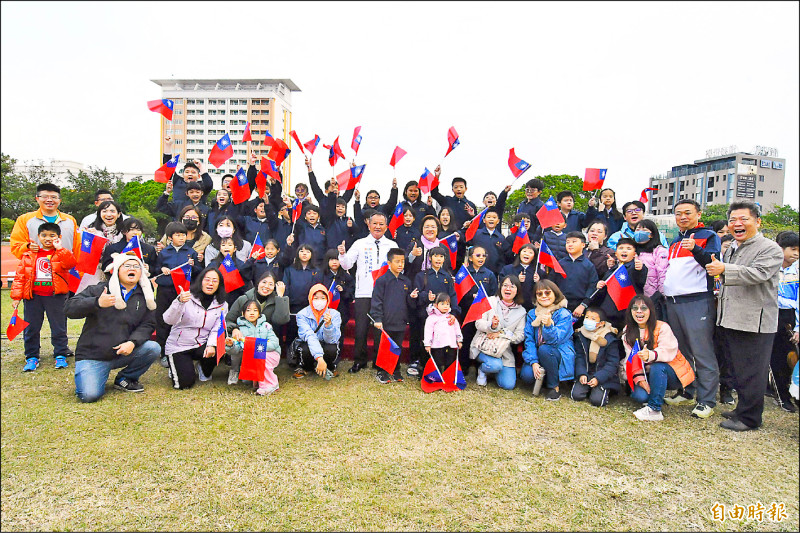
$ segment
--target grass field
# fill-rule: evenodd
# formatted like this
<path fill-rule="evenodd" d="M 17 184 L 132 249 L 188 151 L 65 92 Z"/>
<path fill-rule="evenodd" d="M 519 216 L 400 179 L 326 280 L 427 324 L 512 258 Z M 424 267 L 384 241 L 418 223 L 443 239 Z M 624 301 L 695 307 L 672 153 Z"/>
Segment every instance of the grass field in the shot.
<path fill-rule="evenodd" d="M 630 414 L 639 406 L 616 396 L 604 410 L 564 398 L 555 403 L 532 397 L 527 387 L 505 392 L 493 385 L 476 387 L 473 373 L 464 392 L 423 394 L 415 381 L 380 386 L 371 370 L 325 382 L 315 376 L 295 381 L 283 361 L 278 371 L 282 390 L 268 397 L 255 397 L 245 385 L 226 386 L 226 371 L 218 368 L 213 380 L 186 391 L 172 390 L 164 369 L 156 364 L 143 377 L 143 395 L 110 390 L 99 403 L 81 405 L 73 394 L 73 359 L 68 370 L 53 370 L 50 345 L 44 341 L 41 369 L 23 375 L 22 338 L 2 344 L 2 530 L 774 530 L 798 530 L 798 416 L 784 413 L 768 399 L 763 429 L 738 435 L 717 427 L 722 418 L 691 419 L 689 407 L 665 407 L 663 423 L 640 423 Z M 727 506 L 784 503 L 787 516 L 782 522 L 726 519 L 724 523 L 713 520 L 711 508 L 717 502 Z M 2 322 L 7 325 L 11 310 L 7 291 L 2 292 Z M 81 324 L 70 321 L 71 347 L 75 345 Z"/>

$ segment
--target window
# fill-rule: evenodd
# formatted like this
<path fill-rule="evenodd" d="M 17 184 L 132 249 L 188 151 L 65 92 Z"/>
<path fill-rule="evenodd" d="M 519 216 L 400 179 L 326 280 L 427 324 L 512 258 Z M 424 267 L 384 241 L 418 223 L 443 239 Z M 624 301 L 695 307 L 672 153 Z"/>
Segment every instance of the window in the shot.
<path fill-rule="evenodd" d="M 269 109 L 266 109 L 265 111 L 264 109 L 262 113 L 265 115 L 269 115 Z"/>
<path fill-rule="evenodd" d="M 181 125 L 183 124 L 183 120 L 181 119 L 176 119 L 174 120 L 173 121 L 173 125 Z"/>
<path fill-rule="evenodd" d="M 714 195 L 712 192 L 708 192 L 707 196 L 707 200 L 706 201 L 710 203 L 711 202 L 713 201 Z"/>
<path fill-rule="evenodd" d="M 215 110 L 209 110 L 209 115 L 217 115 L 217 111 Z"/>
<path fill-rule="evenodd" d="M 188 101 L 187 99 L 187 104 L 191 104 L 192 105 L 196 103 L 197 102 L 193 99 L 189 99 Z"/>
<path fill-rule="evenodd" d="M 175 144 L 179 145 L 183 144 L 183 139 L 179 138 L 178 137 L 175 141 Z"/>
<path fill-rule="evenodd" d="M 765 180 L 765 176 L 763 175 L 759 175 L 758 178 L 759 182 L 764 182 Z"/>
<path fill-rule="evenodd" d="M 764 191 L 760 190 L 756 192 L 758 197 L 763 197 L 764 195 Z"/>
<path fill-rule="evenodd" d="M 177 115 L 181 115 L 183 114 L 183 110 L 181 109 L 176 109 L 178 110 L 174 110 L 175 114 Z"/>
<path fill-rule="evenodd" d="M 211 99 L 209 101 L 208 99 L 208 104 L 211 105 L 215 105 L 217 104 L 217 100 Z"/>
<path fill-rule="evenodd" d="M 216 125 L 217 123 L 217 121 L 215 120 L 209 120 L 209 125 Z"/>
<path fill-rule="evenodd" d="M 674 182 L 669 184 L 668 192 L 670 193 L 674 193 L 674 190 L 675 186 Z"/>

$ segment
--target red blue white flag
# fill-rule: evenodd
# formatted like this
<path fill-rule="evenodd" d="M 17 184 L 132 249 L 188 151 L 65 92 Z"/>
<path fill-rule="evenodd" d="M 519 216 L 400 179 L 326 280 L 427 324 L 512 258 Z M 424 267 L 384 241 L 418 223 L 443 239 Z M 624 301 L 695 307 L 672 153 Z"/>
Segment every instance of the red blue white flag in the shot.
<path fill-rule="evenodd" d="M 648 192 L 655 191 L 658 189 L 656 188 L 648 187 L 643 190 L 640 196 L 640 197 L 639 201 L 646 205 L 649 203 L 648 196 Z"/>
<path fill-rule="evenodd" d="M 508 164 L 511 171 L 515 178 L 520 177 L 523 173 L 529 169 L 531 165 L 525 161 L 517 157 L 515 153 L 515 149 L 511 148 L 509 152 Z"/>
<path fill-rule="evenodd" d="M 257 232 L 253 242 L 250 254 L 250 257 L 254 257 L 257 259 L 264 255 L 265 255 L 265 249 L 260 237 L 259 233 Z"/>
<path fill-rule="evenodd" d="M 329 289 L 328 290 L 330 298 L 329 299 L 329 308 L 337 310 L 340 303 L 341 299 L 340 293 L 336 287 L 335 280 L 333 280 Z"/>
<path fill-rule="evenodd" d="M 234 151 L 228 134 L 226 132 L 214 145 L 209 156 L 208 161 L 217 168 L 218 168 L 233 156 Z"/>
<path fill-rule="evenodd" d="M 292 205 L 292 222 L 294 223 L 300 218 L 302 211 L 302 207 L 303 203 L 299 198 L 294 198 Z"/>
<path fill-rule="evenodd" d="M 297 144 L 302 153 L 305 154 L 304 146 L 303 145 L 300 141 L 298 136 L 295 130 L 291 130 L 290 133 L 291 136 Z"/>
<path fill-rule="evenodd" d="M 586 168 L 583 183 L 583 190 L 586 191 L 597 190 L 603 188 L 604 181 L 606 177 L 607 169 Z"/>
<path fill-rule="evenodd" d="M 467 242 L 471 241 L 474 237 L 476 233 L 488 210 L 488 208 L 486 208 L 473 218 L 465 233 L 465 241 Z"/>
<path fill-rule="evenodd" d="M 232 202 L 238 205 L 248 200 L 251 196 L 251 192 L 247 177 L 244 168 L 239 168 L 233 180 L 230 181 Z"/>
<path fill-rule="evenodd" d="M 230 254 L 226 254 L 219 267 L 223 277 L 226 292 L 230 293 L 243 286 L 244 286 L 244 281 Z"/>
<path fill-rule="evenodd" d="M 154 181 L 161 183 L 166 183 L 173 175 L 177 166 L 178 162 L 180 158 L 180 154 L 175 154 L 170 160 L 165 163 L 155 171 L 154 176 Z"/>
<path fill-rule="evenodd" d="M 419 188 L 422 193 L 429 194 L 431 190 L 439 186 L 439 181 L 437 177 L 426 168 L 421 176 L 419 182 Z"/>
<path fill-rule="evenodd" d="M 437 244 L 444 244 L 449 251 L 451 267 L 454 271 L 456 267 L 457 258 L 458 246 L 458 235 L 454 233 L 444 238 L 439 240 Z"/>
<path fill-rule="evenodd" d="M 161 114 L 165 118 L 170 121 L 172 121 L 173 113 L 174 102 L 169 99 L 161 99 L 147 102 L 148 109 L 154 112 Z"/>
<path fill-rule="evenodd" d="M 320 138 L 317 134 L 313 139 L 304 144 L 305 149 L 309 151 L 313 156 L 313 154 L 320 142 Z"/>
<path fill-rule="evenodd" d="M 124 248 L 121 253 L 124 254 L 131 253 L 138 257 L 142 261 L 143 257 L 141 249 L 140 240 L 138 235 L 134 235 Z"/>
<path fill-rule="evenodd" d="M 380 267 L 380 268 L 371 272 L 372 277 L 374 282 L 381 276 L 387 272 L 388 272 L 388 264 L 385 260 Z"/>
<path fill-rule="evenodd" d="M 403 213 L 403 203 L 398 203 L 394 211 L 391 219 L 389 223 L 388 228 L 392 235 L 395 237 L 396 231 L 399 227 L 403 225 L 404 218 Z"/>
<path fill-rule="evenodd" d="M 454 362 L 447 369 L 442 376 L 444 383 L 442 389 L 448 392 L 459 390 L 463 390 L 466 386 L 465 378 L 461 369 L 458 357 L 456 357 Z"/>
<path fill-rule="evenodd" d="M 82 274 L 74 267 L 68 271 L 67 276 L 67 280 L 69 291 L 76 293 L 80 284 L 82 278 Z"/>
<path fill-rule="evenodd" d="M 243 351 L 243 355 L 239 375 L 239 379 L 243 380 L 258 381 L 264 381 L 266 366 L 266 358 L 268 343 L 268 339 L 253 337 L 245 337 Z"/>
<path fill-rule="evenodd" d="M 448 149 L 445 155 L 445 157 L 459 145 L 460 143 L 458 134 L 454 127 L 450 127 L 448 131 Z"/>
<path fill-rule="evenodd" d="M 247 122 L 246 125 L 245 129 L 243 133 L 242 142 L 250 142 L 252 141 L 252 137 L 250 127 L 250 122 Z"/>
<path fill-rule="evenodd" d="M 358 150 L 360 146 L 362 140 L 362 136 L 360 134 L 361 126 L 359 126 L 354 129 L 353 138 L 351 143 L 351 147 L 357 155 Z"/>
<path fill-rule="evenodd" d="M 10 342 L 21 332 L 30 324 L 22 319 L 18 317 L 18 310 L 14 309 L 8 326 L 6 332 L 7 337 Z"/>
<path fill-rule="evenodd" d="M 271 148 L 267 156 L 277 164 L 275 165 L 281 165 L 291 152 L 288 146 L 282 139 L 279 138 L 274 140 L 273 146 Z"/>
<path fill-rule="evenodd" d="M 182 291 L 188 291 L 190 286 L 192 274 L 191 267 L 190 265 L 183 265 L 183 266 L 171 269 L 170 273 L 176 292 L 180 293 Z"/>
<path fill-rule="evenodd" d="M 465 295 L 469 293 L 476 284 L 465 265 L 462 264 L 455 276 L 454 281 L 455 279 L 454 287 L 458 301 L 462 300 Z"/>
<path fill-rule="evenodd" d="M 492 309 L 491 305 L 488 301 L 488 297 L 481 283 L 479 283 L 477 292 L 470 307 L 465 316 L 462 325 L 472 322 L 478 319 L 487 311 Z"/>
<path fill-rule="evenodd" d="M 538 260 L 539 264 L 551 267 L 563 277 L 566 278 L 566 274 L 544 239 L 541 239 Z"/>
<path fill-rule="evenodd" d="M 606 287 L 608 294 L 614 302 L 618 310 L 622 311 L 626 309 L 632 299 L 637 295 L 630 279 L 628 271 L 625 265 L 620 265 L 613 273 L 606 282 Z"/>
<path fill-rule="evenodd" d="M 81 237 L 81 246 L 78 255 L 76 267 L 79 272 L 93 274 L 96 272 L 103 250 L 109 239 L 93 234 L 87 231 L 83 231 Z"/>
<path fill-rule="evenodd" d="M 564 218 L 554 198 L 551 195 L 550 197 L 538 211 L 537 210 L 536 216 L 542 228 L 548 228 L 560 223 L 564 222 Z"/>
<path fill-rule="evenodd" d="M 217 331 L 216 346 L 216 351 L 217 363 L 218 365 L 225 353 L 225 348 L 226 328 L 225 324 L 224 313 L 220 313 L 220 317 L 219 324 Z"/>
<path fill-rule="evenodd" d="M 514 254 L 518 253 L 521 248 L 525 245 L 530 243 L 530 239 L 527 230 L 526 224 L 522 221 L 521 221 L 515 234 L 515 238 L 512 247 L 512 251 Z"/>
<path fill-rule="evenodd" d="M 376 366 L 391 374 L 393 373 L 399 360 L 401 353 L 401 348 L 388 335 L 384 330 L 381 330 L 381 339 L 375 363 Z"/>
<path fill-rule="evenodd" d="M 638 355 L 640 348 L 638 340 L 636 340 L 626 361 L 625 366 L 627 379 L 632 391 L 635 386 L 635 378 L 639 377 L 643 377 L 646 382 L 648 380 L 644 369 L 642 360 Z"/>

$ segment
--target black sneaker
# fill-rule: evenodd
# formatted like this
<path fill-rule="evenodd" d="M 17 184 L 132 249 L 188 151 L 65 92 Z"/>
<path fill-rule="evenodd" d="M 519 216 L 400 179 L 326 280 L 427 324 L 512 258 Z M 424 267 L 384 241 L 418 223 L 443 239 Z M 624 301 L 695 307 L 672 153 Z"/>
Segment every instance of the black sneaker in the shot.
<path fill-rule="evenodd" d="M 419 376 L 420 372 L 419 365 L 420 367 L 419 362 L 415 361 L 411 363 L 408 365 L 406 372 L 408 376 L 415 376 L 413 377 Z"/>
<path fill-rule="evenodd" d="M 137 381 L 128 380 L 124 378 L 118 381 L 115 381 L 114 386 L 117 389 L 129 392 L 143 392 L 144 388 L 141 384 Z"/>
<path fill-rule="evenodd" d="M 735 405 L 736 402 L 733 396 L 731 389 L 725 389 L 720 391 L 720 403 L 727 405 Z"/>
<path fill-rule="evenodd" d="M 790 413 L 797 413 L 797 408 L 792 404 L 790 399 L 783 400 L 781 399 L 775 399 L 775 403 L 783 410 Z"/>
<path fill-rule="evenodd" d="M 547 394 L 546 396 L 546 400 L 552 401 L 556 401 L 560 399 L 561 395 L 559 391 L 555 389 L 550 389 Z"/>
<path fill-rule="evenodd" d="M 392 382 L 392 378 L 387 372 L 383 370 L 379 370 L 376 375 L 377 380 L 382 384 L 387 384 Z"/>
<path fill-rule="evenodd" d="M 398 367 L 398 369 L 393 373 L 392 378 L 394 382 L 402 383 L 404 380 L 402 376 L 401 372 Z"/>
<path fill-rule="evenodd" d="M 354 374 L 359 372 L 367 365 L 365 364 L 355 363 L 348 369 L 348 373 Z"/>

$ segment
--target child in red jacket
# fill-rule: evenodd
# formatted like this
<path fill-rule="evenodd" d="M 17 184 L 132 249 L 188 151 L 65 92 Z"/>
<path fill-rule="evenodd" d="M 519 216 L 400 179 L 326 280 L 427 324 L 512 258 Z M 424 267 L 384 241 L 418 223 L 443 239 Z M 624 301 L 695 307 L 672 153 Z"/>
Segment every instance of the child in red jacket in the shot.
<path fill-rule="evenodd" d="M 51 331 L 51 341 L 54 349 L 55 369 L 67 368 L 66 356 L 68 347 L 64 306 L 69 290 L 68 279 L 68 271 L 76 265 L 76 260 L 71 251 L 63 247 L 61 241 L 61 229 L 57 224 L 47 222 L 40 225 L 38 229 L 38 237 L 41 244 L 37 251 L 27 251 L 23 254 L 15 275 L 11 291 L 12 306 L 16 310 L 21 300 L 26 300 L 24 311 L 24 320 L 30 323 L 24 331 L 24 347 L 26 363 L 22 371 L 27 372 L 34 371 L 39 366 L 40 348 L 40 332 L 46 312 Z"/>

